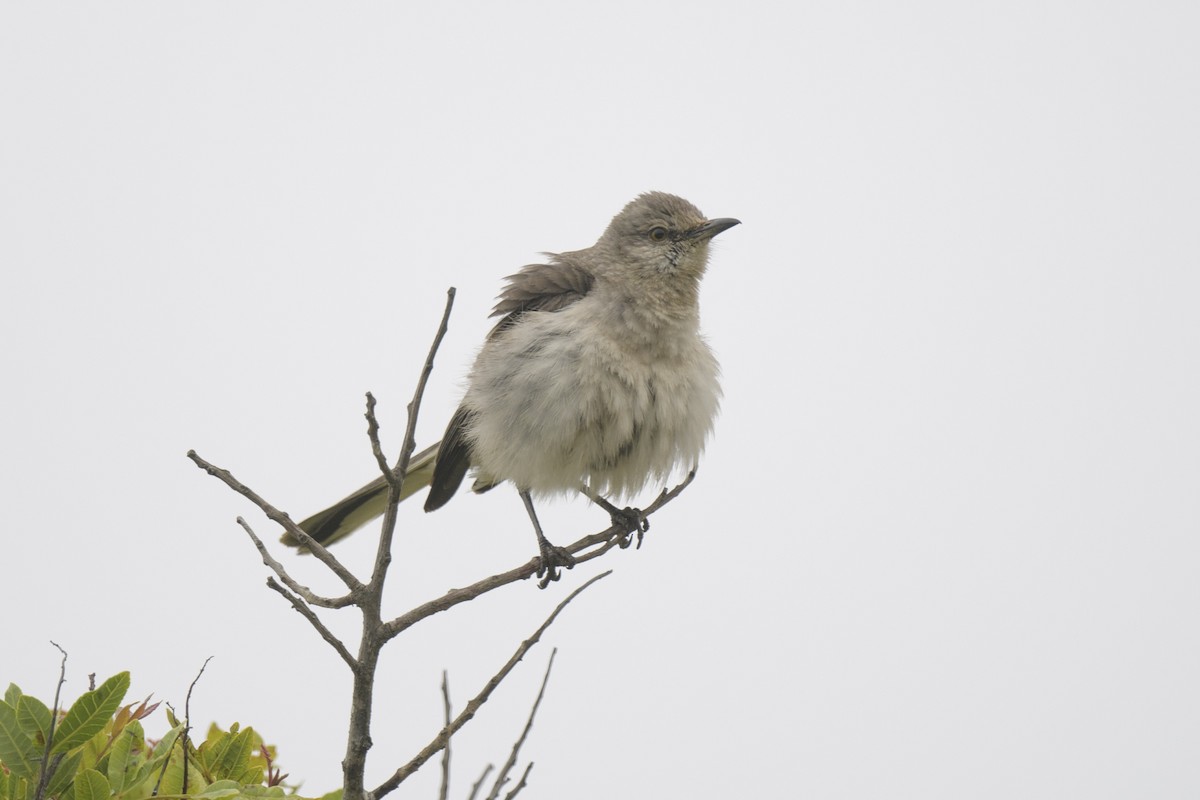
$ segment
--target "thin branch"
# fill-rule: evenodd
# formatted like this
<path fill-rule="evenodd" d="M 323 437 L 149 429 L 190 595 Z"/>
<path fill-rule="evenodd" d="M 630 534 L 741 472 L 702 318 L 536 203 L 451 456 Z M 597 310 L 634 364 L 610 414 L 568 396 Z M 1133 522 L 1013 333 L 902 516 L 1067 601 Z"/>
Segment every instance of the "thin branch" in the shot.
<path fill-rule="evenodd" d="M 420 408 L 429 377 L 432 371 L 436 354 L 448 330 L 448 323 L 457 290 L 451 286 L 447 291 L 447 297 L 441 321 L 432 341 L 412 398 L 407 408 L 407 422 L 402 444 L 402 449 L 394 470 L 388 471 L 379 445 L 377 424 L 375 429 L 372 444 L 373 450 L 379 450 L 377 458 L 389 481 L 389 494 L 371 581 L 381 595 L 383 590 L 383 583 L 390 560 L 398 505 L 412 454 L 415 449 L 415 432 Z M 369 409 L 373 418 L 373 401 L 369 401 Z"/>
<path fill-rule="evenodd" d="M 183 773 L 181 795 L 188 795 L 188 741 L 190 730 L 190 700 L 194 689 L 204 672 L 208 664 L 214 656 L 209 656 L 204 662 L 189 687 L 185 700 L 184 727 L 182 735 Z"/>
<path fill-rule="evenodd" d="M 450 776 L 451 742 L 447 739 L 442 758 L 442 775 L 439 796 L 439 800 L 448 800 Z M 443 669 L 442 691 L 444 706 L 444 724 L 448 727 L 452 721 L 452 712 L 448 684 L 448 672 Z"/>
<path fill-rule="evenodd" d="M 202 676 L 208 664 L 215 656 L 209 656 L 203 663 L 200 669 L 190 685 L 185 698 L 185 736 L 190 717 L 190 701 L 193 691 L 199 680 Z"/>
<path fill-rule="evenodd" d="M 65 650 L 51 639 L 50 643 L 63 655 L 60 661 L 60 676 L 56 686 L 53 706 L 47 738 L 39 772 L 39 779 L 35 793 L 35 800 L 42 800 L 51 777 L 61 760 L 61 756 L 52 766 L 50 762 L 50 755 L 57 723 L 59 708 L 61 689 L 65 682 L 65 666 L 68 656 Z"/>
<path fill-rule="evenodd" d="M 350 653 L 343 643 L 328 629 L 302 599 L 290 592 L 273 578 L 269 577 L 267 581 L 267 586 L 287 599 L 294 609 L 302 615 L 314 628 L 323 639 L 335 649 L 352 670 L 356 670 L 358 666 L 356 659 Z"/>
<path fill-rule="evenodd" d="M 379 435 L 379 424 L 375 413 L 376 399 L 369 390 L 366 394 L 367 409 L 365 414 L 368 424 L 368 436 L 377 465 L 390 488 L 395 489 L 397 480 L 386 460 Z"/>
<path fill-rule="evenodd" d="M 565 607 L 577 596 L 597 581 L 611 574 L 611 569 L 589 579 L 565 598 L 530 637 L 521 643 L 508 661 L 485 685 L 451 724 L 443 728 L 425 748 L 371 793 L 371 797 L 377 800 L 390 792 L 445 746 L 451 737 L 469 721 L 516 665 L 536 643 Z"/>
<path fill-rule="evenodd" d="M 401 454 L 393 475 L 388 478 L 388 495 L 376 551 L 375 561 L 369 581 L 361 592 L 353 592 L 356 604 L 362 613 L 362 630 L 357 657 L 354 662 L 350 715 L 345 756 L 343 760 L 343 794 L 346 800 L 364 800 L 371 795 L 366 794 L 364 779 L 367 754 L 372 745 L 370 734 L 374 684 L 380 651 L 389 639 L 385 634 L 381 613 L 382 601 L 389 566 L 400 498 L 412 451 L 415 447 L 415 428 L 421 401 L 437 350 L 446 333 L 456 291 L 452 287 L 448 290 L 446 303 L 438 330 L 432 342 L 412 399 L 408 407 L 408 420 Z M 384 468 L 373 399 L 368 398 L 368 433 L 380 464 Z"/>
<path fill-rule="evenodd" d="M 544 695 L 557 649 L 553 648 L 550 656 L 539 692 L 532 707 L 524 729 L 513 746 L 508 759 L 501 769 L 490 794 L 486 800 L 496 800 L 504 783 L 508 781 L 508 776 L 515 764 L 520 750 L 530 731 L 536 714 Z"/>
<path fill-rule="evenodd" d="M 291 520 L 290 516 L 280 511 L 239 481 L 228 471 L 215 466 L 202 458 L 193 450 L 189 450 L 186 456 L 210 475 L 219 479 L 236 492 L 248 498 L 270 519 L 283 527 L 303 546 L 343 581 L 349 590 L 353 593 L 362 591 L 364 585 L 322 545 L 316 541 Z"/>
<path fill-rule="evenodd" d="M 390 639 L 422 620 L 505 585 L 530 578 L 536 573 L 540 565 L 540 558 L 534 557 L 530 561 L 504 572 L 493 575 L 462 588 L 452 589 L 441 596 L 415 607 L 385 624 L 383 633 L 385 640 Z M 621 526 L 614 524 L 605 530 L 586 536 L 564 548 L 575 556 L 577 564 L 597 558 L 624 540 L 627 533 Z M 651 505 L 643 510 L 643 515 L 649 517 L 680 495 L 696 476 L 694 470 L 679 484 L 671 490 L 664 489 Z M 579 554 L 598 545 L 597 549 L 587 553 Z"/>
<path fill-rule="evenodd" d="M 318 595 L 305 586 L 300 584 L 290 577 L 283 565 L 272 557 L 262 541 L 243 518 L 239 516 L 236 521 L 250 537 L 265 564 L 275 573 L 286 586 L 310 604 L 325 608 L 336 609 L 353 604 L 353 595 L 348 594 L 338 598 L 329 598 Z"/>
<path fill-rule="evenodd" d="M 534 766 L 534 762 L 531 761 L 524 770 L 520 779 L 515 787 L 510 792 L 505 795 L 505 800 L 513 800 L 517 795 L 521 789 L 525 788 L 528 776 Z"/>
<path fill-rule="evenodd" d="M 488 764 L 483 771 L 478 780 L 473 785 L 470 793 L 467 798 L 467 800 L 475 800 L 476 797 L 480 788 L 490 772 L 494 769 L 494 765 Z"/>
<path fill-rule="evenodd" d="M 402 451 L 395 468 L 396 474 L 402 477 L 406 474 L 410 458 L 415 449 L 415 432 L 419 410 L 434 363 L 434 359 L 448 330 L 448 324 L 456 294 L 455 287 L 449 287 L 443 315 L 429 350 L 411 400 L 407 409 L 408 415 Z"/>

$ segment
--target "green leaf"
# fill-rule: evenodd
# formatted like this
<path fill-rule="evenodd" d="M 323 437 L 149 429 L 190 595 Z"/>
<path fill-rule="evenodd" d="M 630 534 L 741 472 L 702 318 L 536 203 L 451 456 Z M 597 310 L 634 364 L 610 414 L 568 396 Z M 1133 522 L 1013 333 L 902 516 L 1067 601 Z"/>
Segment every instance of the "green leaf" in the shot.
<path fill-rule="evenodd" d="M 215 758 L 209 761 L 210 767 L 210 774 L 216 779 L 229 778 L 240 779 L 248 768 L 250 755 L 253 745 L 254 733 L 252 728 L 247 728 L 233 735 L 224 737 L 214 749 Z"/>
<path fill-rule="evenodd" d="M 145 734 L 142 724 L 135 718 L 127 725 L 125 730 L 129 732 L 134 736 L 135 751 L 145 751 Z"/>
<path fill-rule="evenodd" d="M 57 764 L 51 777 L 47 784 L 46 796 L 53 797 L 62 797 L 76 776 L 83 756 L 83 752 L 75 751 L 61 759 L 55 756 L 51 757 L 52 763 L 57 760 Z"/>
<path fill-rule="evenodd" d="M 132 731 L 126 730 L 121 733 L 114 742 L 108 756 L 106 775 L 112 789 L 115 793 L 120 793 L 124 787 L 132 749 L 134 744 L 134 737 Z"/>
<path fill-rule="evenodd" d="M 126 671 L 113 676 L 96 689 L 84 694 L 71 706 L 56 733 L 52 752 L 64 752 L 85 743 L 103 729 L 119 706 L 130 685 L 130 674 Z"/>
<path fill-rule="evenodd" d="M 241 794 L 242 788 L 238 782 L 233 780 L 219 780 L 211 784 L 201 792 L 193 794 L 197 797 L 209 798 L 212 800 L 219 800 L 220 798 L 231 797 Z"/>
<path fill-rule="evenodd" d="M 91 769 L 86 769 L 78 777 L 75 784 L 75 791 L 74 796 L 75 800 L 109 800 L 111 791 L 108 781 L 101 773 Z"/>
<path fill-rule="evenodd" d="M 15 708 L 19 699 L 24 694 L 15 683 L 10 683 L 6 690 L 4 698 L 4 702 Z"/>
<path fill-rule="evenodd" d="M 252 784 L 246 784 L 242 786 L 242 796 L 246 798 L 282 798 L 287 795 L 283 787 L 278 785 L 269 787 Z M 293 800 L 300 800 L 299 795 L 292 795 Z M 340 800 L 340 790 L 334 800 Z"/>
<path fill-rule="evenodd" d="M 0 770 L 0 800 L 26 800 L 29 794 L 29 784 L 28 779 L 14 775 L 7 774 L 2 770 Z"/>
<path fill-rule="evenodd" d="M 52 717 L 52 712 L 47 706 L 35 697 L 24 695 L 19 698 L 16 706 L 18 722 L 24 731 L 31 735 L 40 734 L 40 742 L 44 745 L 49 735 Z"/>
<path fill-rule="evenodd" d="M 159 795 L 173 795 L 182 794 L 183 788 L 183 768 L 184 760 L 178 747 L 170 750 L 170 759 L 160 786 Z M 208 784 L 193 758 L 188 757 L 188 791 L 193 794 L 201 792 L 206 788 Z"/>
<path fill-rule="evenodd" d="M 104 775 L 106 769 L 101 764 L 105 759 L 110 743 L 109 734 L 106 729 L 102 729 L 92 736 L 88 741 L 76 748 L 82 752 L 84 759 L 84 766 L 95 769 Z"/>
<path fill-rule="evenodd" d="M 158 743 L 149 758 L 139 766 L 135 777 L 126 787 L 127 791 L 131 791 L 132 787 L 137 786 L 152 776 L 156 777 L 163 763 L 172 751 L 177 739 L 182 732 L 183 726 L 181 724 L 171 729 Z"/>
<path fill-rule="evenodd" d="M 183 723 L 178 723 L 167 732 L 154 748 L 153 755 L 154 760 L 161 761 L 173 748 L 179 736 L 182 734 L 184 727 Z"/>
<path fill-rule="evenodd" d="M 41 757 L 36 744 L 32 739 L 20 726 L 16 710 L 6 702 L 0 702 L 0 762 L 13 774 L 19 777 L 32 777 L 36 771 L 35 762 Z"/>
<path fill-rule="evenodd" d="M 135 784 L 134 778 L 147 759 L 144 732 L 140 723 L 133 719 L 114 743 L 108 755 L 108 762 L 105 772 L 116 795 Z"/>

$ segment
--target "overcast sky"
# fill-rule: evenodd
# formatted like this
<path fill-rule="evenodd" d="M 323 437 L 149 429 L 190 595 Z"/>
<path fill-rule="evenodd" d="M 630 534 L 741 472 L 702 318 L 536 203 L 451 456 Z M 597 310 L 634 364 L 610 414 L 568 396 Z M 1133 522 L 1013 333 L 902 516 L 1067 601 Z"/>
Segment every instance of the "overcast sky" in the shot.
<path fill-rule="evenodd" d="M 316 795 L 339 785 L 349 683 L 343 663 L 274 592 L 235 515 L 273 540 L 273 525 L 184 457 L 191 447 L 300 518 L 375 475 L 362 417 L 364 391 L 373 390 L 391 452 L 448 286 L 458 286 L 457 307 L 426 396 L 419 445 L 437 440 L 453 408 L 502 278 L 547 252 L 589 246 L 625 202 L 644 190 L 666 190 L 743 224 L 718 238 L 702 294 L 704 328 L 724 367 L 725 406 L 694 486 L 655 518 L 645 545 L 578 568 L 545 593 L 528 581 L 426 622 L 390 646 L 382 665 L 369 778 L 376 783 L 437 733 L 443 668 L 459 708 L 568 591 L 604 568 L 616 573 L 582 594 L 456 742 L 452 796 L 463 797 L 486 761 L 502 762 L 534 697 L 551 646 L 560 653 L 525 755 L 537 762 L 523 797 L 1107 798 L 1197 796 L 1200 765 L 1200 10 L 1188 2 L 814 3 L 5 3 L 0 9 L 0 352 L 3 509 L 0 682 L 51 698 L 61 643 L 70 653 L 68 699 L 83 691 L 87 673 L 133 672 L 133 690 L 180 704 L 203 659 L 215 656 L 191 702 L 195 721 L 252 724 L 279 747 L 282 766 Z M 403 509 L 388 607 L 394 612 L 530 558 L 534 544 L 518 495 L 504 488 L 426 516 L 415 502 Z M 603 513 L 578 500 L 542 511 L 549 538 L 565 542 L 608 525 Z M 374 543 L 363 531 L 337 551 L 362 568 Z M 431 797 L 439 770 L 429 764 L 400 796 Z M 303 581 L 334 591 L 315 564 L 288 557 Z M 353 613 L 331 623 L 352 636 Z"/>

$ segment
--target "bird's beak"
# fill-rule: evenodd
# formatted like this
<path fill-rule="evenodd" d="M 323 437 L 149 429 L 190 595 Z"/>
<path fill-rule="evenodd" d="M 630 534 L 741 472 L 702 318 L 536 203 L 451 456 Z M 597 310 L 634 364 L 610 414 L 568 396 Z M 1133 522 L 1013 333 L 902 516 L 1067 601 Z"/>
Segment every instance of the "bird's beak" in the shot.
<path fill-rule="evenodd" d="M 694 239 L 707 240 L 732 227 L 740 224 L 740 220 L 732 218 L 716 218 L 708 221 L 687 233 L 685 238 L 690 239 Z"/>

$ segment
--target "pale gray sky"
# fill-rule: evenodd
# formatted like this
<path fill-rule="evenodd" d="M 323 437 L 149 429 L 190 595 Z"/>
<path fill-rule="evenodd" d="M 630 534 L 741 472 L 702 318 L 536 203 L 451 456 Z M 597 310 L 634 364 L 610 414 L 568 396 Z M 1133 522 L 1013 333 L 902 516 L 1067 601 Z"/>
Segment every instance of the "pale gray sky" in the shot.
<path fill-rule="evenodd" d="M 57 672 L 51 637 L 70 650 L 70 698 L 92 673 L 133 670 L 134 691 L 179 702 L 204 657 L 215 656 L 191 704 L 196 720 L 253 724 L 280 747 L 283 767 L 317 794 L 339 783 L 349 680 L 340 661 L 274 593 L 234 517 L 243 513 L 265 537 L 273 526 L 183 457 L 193 447 L 297 516 L 316 510 L 374 474 L 362 418 L 362 393 L 375 391 L 391 449 L 448 285 L 459 287 L 457 309 L 426 398 L 420 443 L 435 441 L 455 403 L 501 278 L 547 251 L 588 246 L 625 202 L 643 190 L 667 190 L 744 224 L 719 238 L 703 294 L 704 327 L 725 368 L 725 408 L 694 487 L 655 519 L 644 547 L 579 569 L 547 593 L 525 583 L 422 625 L 386 653 L 370 776 L 378 781 L 437 731 L 443 667 L 460 706 L 569 590 L 604 567 L 617 572 L 582 595 L 456 743 L 456 796 L 518 733 L 552 645 L 561 652 L 526 755 L 537 761 L 525 797 L 1105 798 L 1195 796 L 1200 780 L 1200 148 L 1200 13 L 1193 3 L 982 3 L 226 3 L 6 3 L 0 10 L 0 293 L 4 639 L 0 678 L 48 698 Z M 460 497 L 437 515 L 404 508 L 390 607 L 395 611 L 531 557 L 532 536 L 515 492 Z M 543 512 L 550 538 L 564 542 L 607 523 L 584 502 L 561 502 Z M 430 797 L 438 772 L 431 764 L 402 796 Z M 365 565 L 373 537 L 360 533 L 339 551 Z M 308 562 L 301 578 L 333 589 Z"/>

